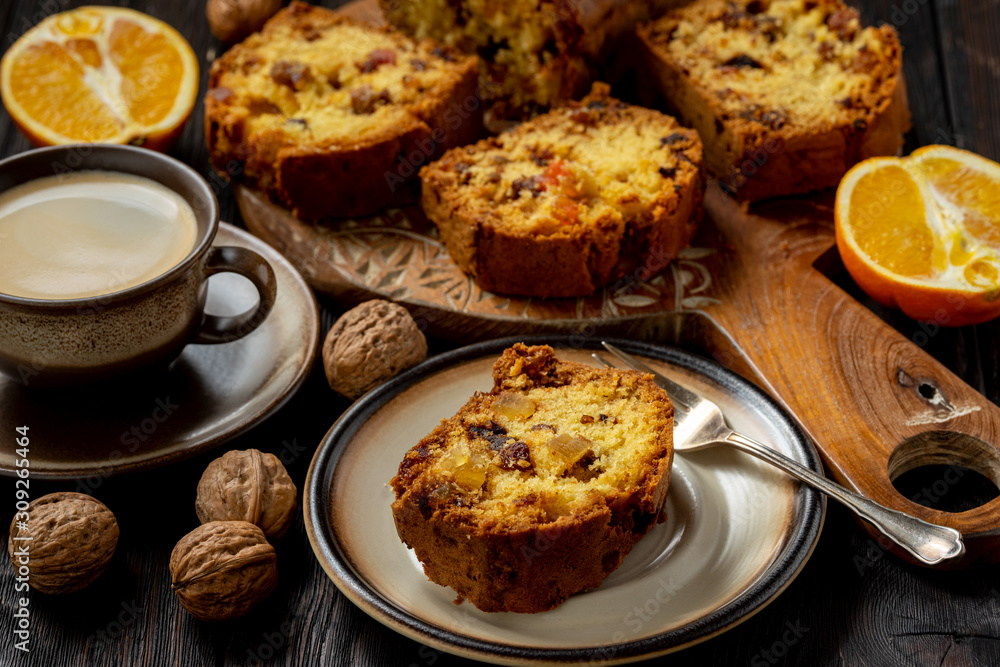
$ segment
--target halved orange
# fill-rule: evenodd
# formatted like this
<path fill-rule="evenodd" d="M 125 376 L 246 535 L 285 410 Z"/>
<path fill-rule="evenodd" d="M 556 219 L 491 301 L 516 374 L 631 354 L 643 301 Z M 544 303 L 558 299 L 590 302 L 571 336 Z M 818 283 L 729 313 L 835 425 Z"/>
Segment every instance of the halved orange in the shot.
<path fill-rule="evenodd" d="M 1000 164 L 965 150 L 937 145 L 918 149 L 906 158 L 880 157 L 868 159 L 855 166 L 843 177 L 837 192 L 835 208 L 836 241 L 845 266 L 859 286 L 878 303 L 898 308 L 914 319 L 939 325 L 960 326 L 984 322 L 1000 315 Z"/>
<path fill-rule="evenodd" d="M 83 142 L 128 143 L 164 151 L 179 134 L 195 104 L 199 81 L 198 63 L 190 46 L 176 30 L 159 20 L 131 9 L 88 6 L 49 16 L 18 39 L 0 60 L 0 96 L 12 119 L 31 142 L 38 146 Z"/>

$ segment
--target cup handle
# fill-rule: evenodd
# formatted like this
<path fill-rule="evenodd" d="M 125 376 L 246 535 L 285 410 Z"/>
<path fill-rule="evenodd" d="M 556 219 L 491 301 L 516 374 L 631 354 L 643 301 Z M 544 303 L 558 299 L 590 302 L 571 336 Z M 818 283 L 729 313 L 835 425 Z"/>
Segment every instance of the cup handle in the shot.
<path fill-rule="evenodd" d="M 204 313 L 201 324 L 192 341 L 196 344 L 217 344 L 231 342 L 243 337 L 255 330 L 266 318 L 273 305 L 277 290 L 277 283 L 273 270 L 264 258 L 255 252 L 242 247 L 228 246 L 216 246 L 211 248 L 205 267 L 206 278 L 218 273 L 231 272 L 244 276 L 252 282 L 259 294 L 259 302 L 256 307 L 238 315 L 222 317 Z"/>

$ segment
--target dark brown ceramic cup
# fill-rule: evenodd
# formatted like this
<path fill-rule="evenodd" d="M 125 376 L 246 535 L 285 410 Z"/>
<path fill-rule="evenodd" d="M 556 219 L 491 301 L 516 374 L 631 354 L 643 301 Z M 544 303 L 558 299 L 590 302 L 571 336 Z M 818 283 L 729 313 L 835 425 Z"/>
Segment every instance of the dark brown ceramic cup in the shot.
<path fill-rule="evenodd" d="M 245 248 L 212 246 L 219 225 L 219 209 L 214 193 L 197 172 L 180 162 L 162 154 L 135 147 L 106 145 L 71 145 L 32 150 L 0 161 L 0 192 L 35 179 L 71 171 L 100 170 L 149 177 L 179 194 L 193 208 L 197 226 L 196 241 L 186 257 L 175 267 L 144 283 L 101 296 L 60 300 L 42 300 L 0 294 L 0 371 L 29 387 L 55 387 L 76 385 L 136 375 L 174 360 L 188 343 L 213 344 L 230 342 L 249 334 L 267 317 L 277 292 L 274 271 L 260 255 Z M 248 278 L 260 293 L 257 306 L 235 317 L 217 317 L 204 313 L 208 277 L 219 272 L 235 272 Z"/>

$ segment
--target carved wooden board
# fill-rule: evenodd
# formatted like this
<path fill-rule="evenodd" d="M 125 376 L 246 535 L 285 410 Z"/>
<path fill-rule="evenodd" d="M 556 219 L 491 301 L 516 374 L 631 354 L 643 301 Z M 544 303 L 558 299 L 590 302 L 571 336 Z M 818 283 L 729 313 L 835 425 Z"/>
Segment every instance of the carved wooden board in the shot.
<path fill-rule="evenodd" d="M 431 333 L 449 339 L 466 342 L 527 333 L 553 331 L 586 334 L 631 332 L 649 327 L 649 318 L 669 316 L 675 311 L 697 309 L 718 301 L 706 295 L 713 281 L 704 261 L 717 250 L 699 246 L 698 239 L 662 274 L 642 282 L 629 282 L 599 291 L 592 297 L 569 299 L 539 299 L 498 296 L 482 290 L 457 267 L 438 238 L 436 229 L 417 206 L 388 210 L 369 218 L 314 224 L 303 223 L 256 192 L 238 186 L 237 202 L 250 230 L 284 252 L 293 261 L 314 288 L 349 306 L 377 295 L 405 304 Z"/>
<path fill-rule="evenodd" d="M 575 332 L 582 336 L 618 335 L 698 348 L 755 381 L 787 406 L 814 439 L 833 479 L 883 504 L 962 531 L 968 552 L 960 564 L 1000 561 L 1000 498 L 963 513 L 948 513 L 918 505 L 897 492 L 889 479 L 923 464 L 955 463 L 971 468 L 1000 483 L 1000 409 L 847 294 L 813 266 L 834 245 L 830 196 L 766 205 L 749 214 L 712 185 L 706 197 L 707 219 L 691 247 L 660 276 L 605 289 L 589 298 L 544 300 L 500 297 L 480 290 L 454 265 L 419 208 L 391 210 L 368 219 L 306 225 L 251 190 L 240 188 L 236 197 L 249 229 L 285 254 L 315 288 L 348 306 L 378 295 L 405 304 L 431 333 L 462 342 L 546 331 Z M 881 536 L 862 523 L 877 540 Z"/>

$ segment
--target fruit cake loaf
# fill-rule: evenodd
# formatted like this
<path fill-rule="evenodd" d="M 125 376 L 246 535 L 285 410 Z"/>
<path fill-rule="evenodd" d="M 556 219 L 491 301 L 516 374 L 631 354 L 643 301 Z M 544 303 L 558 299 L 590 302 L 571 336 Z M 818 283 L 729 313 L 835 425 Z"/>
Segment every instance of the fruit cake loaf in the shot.
<path fill-rule="evenodd" d="M 835 187 L 851 165 L 871 156 L 898 153 L 910 121 L 901 62 L 901 45 L 892 26 L 862 28 L 857 11 L 836 0 L 699 0 L 638 29 L 645 61 L 667 101 L 685 122 L 698 130 L 705 144 L 707 167 L 727 192 L 748 201 Z"/>
<path fill-rule="evenodd" d="M 481 103 L 476 96 L 477 58 L 429 41 L 415 41 L 399 33 L 355 22 L 326 9 L 295 2 L 272 17 L 261 31 L 231 49 L 212 64 L 206 103 L 205 130 L 213 166 L 250 186 L 262 190 L 303 219 L 357 216 L 417 199 L 416 174 L 420 166 L 452 147 L 476 141 L 481 130 Z"/>
<path fill-rule="evenodd" d="M 408 451 L 391 483 L 396 495 L 392 510 L 399 536 L 416 554 L 430 580 L 451 588 L 482 611 L 540 612 L 555 608 L 573 594 L 599 585 L 658 521 L 662 521 L 673 456 L 673 406 L 649 374 L 593 367 L 557 359 L 551 347 L 517 344 L 504 352 L 493 368 L 494 387 L 489 394 L 477 392 L 466 405 Z"/>
<path fill-rule="evenodd" d="M 596 84 L 590 96 L 524 123 L 507 132 L 467 147 L 454 149 L 421 170 L 423 210 L 435 224 L 454 261 L 483 289 L 502 294 L 548 297 L 583 296 L 618 278 L 645 279 L 662 270 L 690 241 L 701 218 L 704 187 L 701 143 L 695 131 L 681 127 L 674 119 L 655 111 L 627 105 L 609 96 L 607 86 Z"/>
<path fill-rule="evenodd" d="M 418 38 L 433 38 L 481 57 L 481 91 L 491 108 L 489 115 L 498 120 L 524 118 L 539 108 L 543 110 L 585 94 L 599 65 L 616 53 L 620 36 L 630 34 L 636 22 L 655 17 L 668 7 L 680 4 L 680 0 L 658 0 L 639 2 L 632 0 L 519 0 L 503 3 L 491 0 L 380 0 L 383 11 L 394 26 Z"/>

